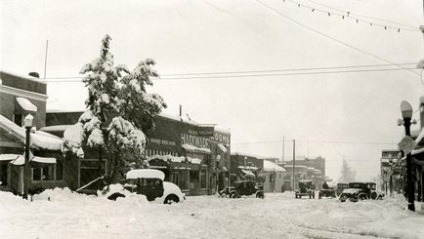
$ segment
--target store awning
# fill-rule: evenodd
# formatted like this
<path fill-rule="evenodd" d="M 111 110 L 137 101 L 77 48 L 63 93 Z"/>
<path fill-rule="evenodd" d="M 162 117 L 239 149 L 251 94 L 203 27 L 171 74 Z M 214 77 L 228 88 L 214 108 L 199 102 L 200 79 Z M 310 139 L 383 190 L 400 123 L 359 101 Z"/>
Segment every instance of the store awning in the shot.
<path fill-rule="evenodd" d="M 189 144 L 183 144 L 182 147 L 187 151 L 197 153 L 201 153 L 210 154 L 211 152 L 209 148 L 202 148 Z"/>
<path fill-rule="evenodd" d="M 24 155 L 14 154 L 4 154 L 0 155 L 0 160 L 8 160 L 12 161 L 10 163 L 17 166 L 21 166 L 25 164 L 25 157 Z M 31 153 L 30 155 L 29 163 L 30 162 L 45 164 L 56 164 L 56 158 L 46 157 L 33 156 Z"/>
<path fill-rule="evenodd" d="M 218 147 L 223 153 L 227 153 L 227 149 L 223 144 L 219 143 L 218 142 Z"/>
<path fill-rule="evenodd" d="M 0 161 L 11 161 L 15 160 L 20 156 L 22 155 L 14 154 L 0 154 Z"/>
<path fill-rule="evenodd" d="M 30 147 L 42 148 L 52 150 L 61 150 L 62 146 L 62 139 L 58 137 L 48 133 L 40 131 L 31 132 L 30 139 Z M 25 143 L 26 129 L 19 126 L 7 118 L 0 114 L 0 127 L 10 134 L 14 136 L 23 143 Z"/>
<path fill-rule="evenodd" d="M 18 104 L 25 113 L 31 113 L 35 114 L 37 111 L 37 107 L 26 98 L 18 97 L 17 96 L 16 100 Z"/>
<path fill-rule="evenodd" d="M 244 169 L 241 170 L 245 175 L 255 177 L 255 175 L 253 174 L 254 173 L 249 170 L 242 170 Z"/>

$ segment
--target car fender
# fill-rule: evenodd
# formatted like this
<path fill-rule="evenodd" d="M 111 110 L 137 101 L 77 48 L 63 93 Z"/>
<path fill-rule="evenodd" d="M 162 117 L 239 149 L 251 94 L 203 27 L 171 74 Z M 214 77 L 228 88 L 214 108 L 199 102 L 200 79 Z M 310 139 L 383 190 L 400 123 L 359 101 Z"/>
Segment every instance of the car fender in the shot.
<path fill-rule="evenodd" d="M 167 196 L 173 194 L 177 196 L 179 200 L 179 202 L 183 202 L 185 199 L 185 194 L 183 194 L 180 188 L 175 184 L 171 182 L 168 182 L 164 181 L 163 183 L 164 191 L 163 196 L 154 200 L 156 202 L 160 203 L 164 203 Z"/>

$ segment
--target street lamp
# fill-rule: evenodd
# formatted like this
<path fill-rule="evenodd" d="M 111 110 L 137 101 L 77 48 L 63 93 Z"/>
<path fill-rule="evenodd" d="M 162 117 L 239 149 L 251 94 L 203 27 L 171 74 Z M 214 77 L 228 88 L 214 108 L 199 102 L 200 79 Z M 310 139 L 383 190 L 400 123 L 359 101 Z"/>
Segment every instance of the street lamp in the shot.
<path fill-rule="evenodd" d="M 28 199 L 28 189 L 30 182 L 29 167 L 30 147 L 30 132 L 33 125 L 33 119 L 34 117 L 30 114 L 28 114 L 24 119 L 24 124 L 26 131 L 25 153 L 24 175 L 23 179 L 24 187 L 24 196 L 23 194 L 24 199 Z"/>
<path fill-rule="evenodd" d="M 412 174 L 412 161 L 411 154 L 410 152 L 406 154 L 407 172 L 407 189 L 408 205 L 408 209 L 412 211 L 415 211 L 414 200 L 414 188 Z M 412 107 L 407 101 L 402 101 L 401 104 L 401 112 L 403 120 L 403 124 L 405 128 L 405 131 L 406 137 L 410 137 L 410 130 L 411 120 L 413 112 Z"/>
<path fill-rule="evenodd" d="M 219 193 L 219 166 L 221 157 L 222 156 L 218 155 L 216 157 L 216 192 Z"/>

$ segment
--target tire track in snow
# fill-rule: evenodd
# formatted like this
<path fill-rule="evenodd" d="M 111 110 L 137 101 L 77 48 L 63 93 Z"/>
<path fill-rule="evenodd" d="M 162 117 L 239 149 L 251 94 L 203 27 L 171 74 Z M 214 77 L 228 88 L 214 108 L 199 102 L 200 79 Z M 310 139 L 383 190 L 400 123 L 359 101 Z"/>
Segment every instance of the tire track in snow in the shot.
<path fill-rule="evenodd" d="M 341 238 L 350 239 L 368 239 L 366 238 L 373 239 L 377 238 L 382 239 L 401 239 L 398 237 L 389 237 L 381 236 L 376 233 L 371 233 L 371 234 L 364 232 L 360 232 L 340 231 L 328 229 L 320 229 L 308 226 L 302 225 L 292 225 L 295 227 L 305 231 L 300 232 L 300 233 L 309 238 L 314 239 L 337 239 L 343 237 Z"/>

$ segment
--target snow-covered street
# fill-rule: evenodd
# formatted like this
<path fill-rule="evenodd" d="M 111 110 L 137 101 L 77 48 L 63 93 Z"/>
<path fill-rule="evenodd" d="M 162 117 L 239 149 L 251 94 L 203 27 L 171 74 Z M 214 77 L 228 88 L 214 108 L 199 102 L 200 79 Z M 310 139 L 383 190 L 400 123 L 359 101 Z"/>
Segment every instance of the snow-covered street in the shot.
<path fill-rule="evenodd" d="M 404 209 L 405 204 L 400 197 L 377 201 L 348 202 L 342 203 L 334 199 L 295 199 L 291 192 L 284 193 L 266 194 L 266 199 L 246 198 L 234 199 L 206 196 L 188 197 L 184 203 L 169 205 L 156 204 L 147 202 L 143 196 L 139 196 L 112 201 L 102 198 L 72 193 L 66 189 L 48 190 L 40 195 L 35 196 L 33 202 L 26 201 L 9 193 L 0 192 L 0 238 L 100 238 L 104 239 L 109 238 L 424 238 L 424 216 L 420 208 L 415 214 Z"/>

